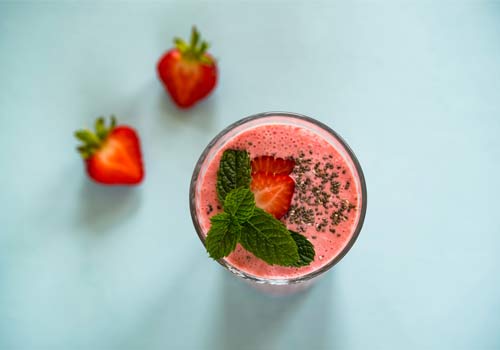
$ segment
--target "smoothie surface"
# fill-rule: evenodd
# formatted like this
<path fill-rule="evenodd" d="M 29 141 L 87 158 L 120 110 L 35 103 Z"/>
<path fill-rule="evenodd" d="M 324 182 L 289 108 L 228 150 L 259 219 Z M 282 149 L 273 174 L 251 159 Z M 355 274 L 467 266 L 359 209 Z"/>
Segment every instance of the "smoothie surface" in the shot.
<path fill-rule="evenodd" d="M 216 188 L 217 172 L 222 154 L 227 149 L 248 150 L 251 159 L 264 155 L 270 155 L 282 158 L 293 158 L 297 164 L 290 176 L 296 181 L 295 190 L 289 212 L 281 220 L 288 228 L 305 235 L 314 246 L 316 253 L 314 261 L 308 266 L 298 268 L 292 267 L 272 266 L 257 258 L 238 244 L 236 250 L 225 258 L 226 262 L 239 270 L 260 278 L 273 279 L 286 279 L 299 277 L 321 268 L 329 263 L 338 256 L 348 243 L 352 236 L 359 220 L 361 203 L 360 185 L 353 162 L 338 141 L 327 140 L 324 136 L 307 128 L 286 124 L 275 123 L 267 125 L 260 125 L 244 130 L 227 141 L 212 158 L 200 180 L 200 193 L 197 199 L 197 214 L 201 228 L 206 236 L 210 226 L 210 217 L 222 211 L 217 195 Z"/>

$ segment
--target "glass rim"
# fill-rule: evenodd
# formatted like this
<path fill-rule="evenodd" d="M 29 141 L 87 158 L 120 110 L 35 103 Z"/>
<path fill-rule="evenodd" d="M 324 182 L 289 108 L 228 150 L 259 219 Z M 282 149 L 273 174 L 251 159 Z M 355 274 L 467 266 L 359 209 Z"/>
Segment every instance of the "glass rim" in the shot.
<path fill-rule="evenodd" d="M 360 164 L 355 154 L 345 140 L 331 128 L 325 124 L 317 120 L 307 116 L 293 112 L 275 111 L 269 111 L 255 114 L 245 117 L 231 124 L 225 128 L 214 137 L 205 148 L 196 163 L 190 183 L 189 197 L 191 218 L 196 231 L 204 247 L 205 247 L 205 236 L 199 223 L 196 208 L 196 200 L 195 196 L 197 181 L 201 168 L 207 156 L 215 144 L 230 131 L 251 121 L 272 117 L 286 117 L 293 118 L 305 121 L 315 125 L 327 132 L 337 140 L 344 148 L 355 168 L 360 182 L 362 200 L 359 219 L 355 229 L 351 237 L 346 245 L 334 259 L 319 269 L 310 272 L 302 276 L 292 278 L 276 279 L 258 277 L 240 270 L 236 268 L 224 260 L 224 258 L 217 260 L 217 262 L 234 274 L 244 279 L 262 284 L 277 285 L 285 285 L 306 282 L 326 272 L 334 266 L 345 256 L 355 243 L 361 231 L 366 214 L 367 204 L 367 192 L 365 178 Z"/>

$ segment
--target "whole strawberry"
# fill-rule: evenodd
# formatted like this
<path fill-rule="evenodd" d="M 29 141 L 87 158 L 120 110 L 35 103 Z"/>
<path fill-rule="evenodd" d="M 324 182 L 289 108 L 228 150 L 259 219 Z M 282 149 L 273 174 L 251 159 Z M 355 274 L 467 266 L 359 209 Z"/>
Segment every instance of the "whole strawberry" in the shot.
<path fill-rule="evenodd" d="M 209 46 L 206 41 L 200 41 L 200 35 L 196 28 L 193 27 L 189 44 L 179 38 L 174 39 L 175 48 L 168 51 L 159 61 L 157 65 L 158 74 L 166 89 L 177 106 L 181 108 L 188 108 L 207 96 L 215 87 L 217 80 L 217 67 L 216 62 L 212 56 L 206 52 Z"/>
<path fill-rule="evenodd" d="M 85 162 L 87 172 L 90 178 L 99 183 L 109 185 L 134 185 L 138 184 L 143 180 L 144 172 L 139 138 L 135 130 L 128 126 L 122 125 L 116 126 L 116 119 L 112 115 L 110 125 L 106 127 L 104 118 L 98 118 L 95 123 L 95 133 L 87 129 L 75 131 L 75 137 L 84 143 L 77 148 Z"/>

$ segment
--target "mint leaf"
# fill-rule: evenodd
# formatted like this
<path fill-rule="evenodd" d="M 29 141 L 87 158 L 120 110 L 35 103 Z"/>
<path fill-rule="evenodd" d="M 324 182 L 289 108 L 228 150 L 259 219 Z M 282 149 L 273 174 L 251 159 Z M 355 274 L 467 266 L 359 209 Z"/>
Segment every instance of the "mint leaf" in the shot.
<path fill-rule="evenodd" d="M 290 233 L 298 248 L 299 259 L 290 266 L 298 267 L 307 266 L 314 260 L 315 254 L 314 246 L 312 244 L 306 237 L 296 232 L 290 230 Z"/>
<path fill-rule="evenodd" d="M 298 248 L 290 233 L 286 228 L 285 225 L 263 210 L 256 207 L 253 214 L 246 222 L 242 224 L 242 229 L 240 238 L 240 242 L 244 248 L 252 253 L 257 257 L 272 265 L 290 266 L 299 260 Z"/>
<path fill-rule="evenodd" d="M 248 188 L 251 181 L 251 166 L 248 152 L 243 150 L 230 150 L 225 150 L 222 156 L 217 174 L 217 192 L 220 202 L 223 203 L 228 193 L 232 190 L 242 187 Z"/>
<path fill-rule="evenodd" d="M 230 214 L 226 213 L 222 213 L 211 217 L 211 227 L 207 235 L 205 242 L 207 251 L 212 259 L 218 260 L 230 254 L 235 248 L 241 233 L 241 227 L 238 222 L 232 219 Z"/>
<path fill-rule="evenodd" d="M 245 188 L 237 188 L 228 193 L 224 202 L 224 208 L 225 212 L 230 213 L 234 219 L 238 221 L 238 223 L 242 223 L 246 221 L 253 215 L 255 207 L 255 202 L 254 195 L 249 189 Z"/>

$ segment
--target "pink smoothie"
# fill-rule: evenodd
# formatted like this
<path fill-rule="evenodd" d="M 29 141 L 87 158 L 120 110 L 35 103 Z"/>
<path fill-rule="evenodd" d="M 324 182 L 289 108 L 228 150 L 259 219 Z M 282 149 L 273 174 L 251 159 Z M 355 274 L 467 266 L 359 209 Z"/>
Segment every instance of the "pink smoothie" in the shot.
<path fill-rule="evenodd" d="M 328 133 L 317 127 L 304 127 L 288 121 L 286 117 L 277 117 L 268 124 L 251 126 L 227 138 L 208 162 L 204 172 L 200 173 L 196 210 L 202 231 L 206 235 L 210 227 L 210 217 L 222 211 L 217 197 L 216 188 L 217 171 L 222 153 L 227 149 L 243 149 L 248 151 L 251 159 L 263 155 L 272 155 L 283 158 L 295 158 L 296 165 L 291 175 L 296 182 L 295 191 L 289 212 L 281 220 L 287 227 L 305 235 L 314 246 L 316 253 L 315 259 L 309 266 L 298 268 L 290 267 L 272 266 L 257 258 L 240 246 L 225 259 L 228 264 L 248 274 L 264 279 L 287 279 L 299 277 L 319 269 L 328 264 L 339 255 L 351 239 L 360 218 L 361 198 L 361 185 L 354 164 L 342 145 Z"/>

